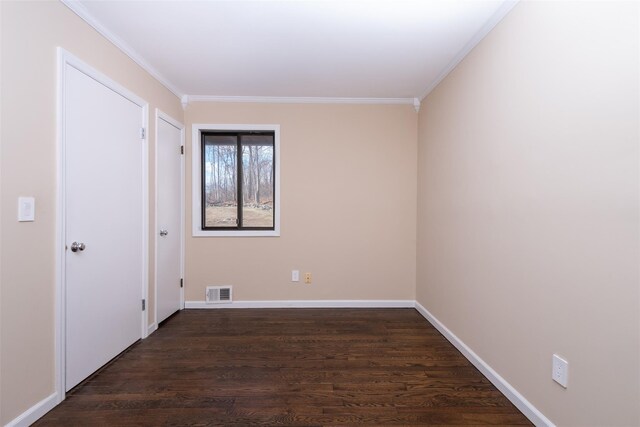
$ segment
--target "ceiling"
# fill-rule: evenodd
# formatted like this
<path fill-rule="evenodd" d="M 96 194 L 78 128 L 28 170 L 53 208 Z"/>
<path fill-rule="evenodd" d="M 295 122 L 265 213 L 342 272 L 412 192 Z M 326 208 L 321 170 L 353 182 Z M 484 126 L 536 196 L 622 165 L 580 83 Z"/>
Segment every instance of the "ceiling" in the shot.
<path fill-rule="evenodd" d="M 492 0 L 426 0 L 422 1 L 382 0 L 195 1 L 187 0 L 159 1 L 119 1 L 61 0 L 70 8 L 123 50 L 178 96 L 203 99 L 257 97 L 374 99 L 400 102 L 423 98 L 512 8 L 516 1 Z"/>

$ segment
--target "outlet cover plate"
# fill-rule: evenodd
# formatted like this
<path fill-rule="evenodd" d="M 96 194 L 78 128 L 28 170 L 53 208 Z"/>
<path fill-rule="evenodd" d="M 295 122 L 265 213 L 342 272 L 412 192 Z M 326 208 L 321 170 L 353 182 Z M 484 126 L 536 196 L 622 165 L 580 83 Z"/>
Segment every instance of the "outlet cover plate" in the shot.
<path fill-rule="evenodd" d="M 552 379 L 562 386 L 562 387 L 567 388 L 568 384 L 568 362 L 564 359 L 556 354 L 554 354 L 552 360 Z"/>

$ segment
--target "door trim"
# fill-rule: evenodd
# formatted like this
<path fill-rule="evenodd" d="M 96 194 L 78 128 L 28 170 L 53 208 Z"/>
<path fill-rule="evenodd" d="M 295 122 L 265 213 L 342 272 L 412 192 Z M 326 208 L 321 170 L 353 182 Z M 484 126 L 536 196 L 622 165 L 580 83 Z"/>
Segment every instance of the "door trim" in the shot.
<path fill-rule="evenodd" d="M 70 66 L 81 72 L 142 108 L 142 124 L 144 128 L 148 129 L 149 115 L 147 102 L 116 82 L 87 64 L 59 46 L 57 52 L 57 94 L 56 125 L 57 129 L 56 142 L 56 221 L 55 252 L 56 256 L 55 265 L 56 274 L 55 287 L 55 319 L 54 323 L 55 335 L 55 373 L 56 403 L 61 403 L 65 398 L 66 358 L 66 315 L 65 298 L 66 294 L 65 249 L 66 216 L 65 207 L 66 196 L 65 189 L 65 160 L 66 138 L 64 125 L 65 121 L 65 106 L 66 96 L 65 87 L 66 67 Z M 141 140 L 142 148 L 142 201 L 142 265 L 141 277 L 142 297 L 148 300 L 149 253 L 149 180 L 148 131 Z M 141 338 L 147 338 L 147 311 L 141 311 Z"/>
<path fill-rule="evenodd" d="M 158 140 L 158 136 L 159 120 L 163 120 L 169 124 L 180 130 L 180 140 L 183 147 L 185 146 L 185 128 L 183 124 L 157 108 L 155 110 L 155 141 L 154 178 L 155 188 L 154 211 L 154 283 L 154 326 L 153 330 L 157 329 L 158 324 L 157 309 L 158 281 L 158 240 L 157 236 L 158 222 Z M 182 154 L 180 162 L 180 227 L 179 233 L 180 249 L 180 273 L 183 280 L 183 286 L 180 290 L 180 310 L 184 309 L 184 263 L 185 241 L 184 237 L 185 221 L 185 154 Z"/>

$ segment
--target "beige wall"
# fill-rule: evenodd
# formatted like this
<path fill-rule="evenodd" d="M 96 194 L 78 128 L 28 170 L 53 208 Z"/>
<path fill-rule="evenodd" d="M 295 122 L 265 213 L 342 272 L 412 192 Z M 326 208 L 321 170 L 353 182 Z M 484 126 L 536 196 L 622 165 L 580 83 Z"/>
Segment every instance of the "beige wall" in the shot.
<path fill-rule="evenodd" d="M 0 425 L 8 422 L 54 391 L 54 295 L 56 46 L 61 46 L 150 102 L 150 156 L 154 159 L 154 107 L 158 107 L 187 125 L 186 300 L 203 300 L 205 285 L 233 284 L 235 300 L 389 299 L 417 299 L 539 409 L 558 425 L 639 425 L 640 376 L 639 205 L 638 3 L 520 3 L 425 101 L 418 120 L 412 106 L 249 104 L 192 103 L 184 116 L 177 98 L 58 2 L 0 2 L 1 83 L 0 110 Z M 264 123 L 281 125 L 282 232 L 279 238 L 191 238 L 190 123 Z M 563 390 L 550 380 L 550 358 L 555 351 L 570 360 L 570 388 Z M 16 200 L 19 195 L 36 196 L 36 222 L 16 223 Z M 292 268 L 313 273 L 313 285 L 289 282 Z"/>
<path fill-rule="evenodd" d="M 56 150 L 56 46 L 61 46 L 148 101 L 150 109 L 150 155 L 153 160 L 154 122 L 153 110 L 158 107 L 181 121 L 183 113 L 178 99 L 115 47 L 108 42 L 59 2 L 23 2 L 1 1 L 2 111 L 0 171 L 2 245 L 0 255 L 1 276 L 0 383 L 2 392 L 0 424 L 4 424 L 54 392 L 54 265 Z M 19 224 L 16 220 L 17 199 L 22 194 L 36 197 L 36 222 Z M 151 172 L 153 177 L 153 162 L 150 162 Z"/>
<path fill-rule="evenodd" d="M 411 105 L 318 105 L 211 103 L 197 102 L 189 105 L 185 114 L 187 125 L 187 223 L 185 300 L 203 301 L 206 285 L 233 285 L 234 300 L 322 300 L 414 299 L 415 277 L 417 114 Z M 281 131 L 281 236 L 247 238 L 191 237 L 191 127 L 193 123 L 226 124 L 280 124 Z M 293 268 L 313 274 L 313 284 L 290 282 Z"/>
<path fill-rule="evenodd" d="M 640 425 L 639 203 L 639 4 L 610 2 L 521 2 L 427 98 L 420 113 L 419 132 L 417 300 L 550 419 L 559 425 Z M 568 389 L 561 388 L 550 379 L 552 353 L 567 357 L 570 368 Z"/>

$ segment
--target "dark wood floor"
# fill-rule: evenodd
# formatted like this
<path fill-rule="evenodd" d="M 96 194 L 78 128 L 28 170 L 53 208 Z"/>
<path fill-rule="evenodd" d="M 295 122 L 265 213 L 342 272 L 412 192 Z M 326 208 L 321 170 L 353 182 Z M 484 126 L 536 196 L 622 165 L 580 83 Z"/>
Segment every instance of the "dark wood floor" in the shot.
<path fill-rule="evenodd" d="M 185 310 L 171 318 L 149 338 L 136 344 L 116 360 L 67 394 L 67 399 L 35 425 L 128 425 L 301 425 L 530 425 L 529 421 L 443 337 L 413 309 L 226 309 L 222 310 Z"/>

